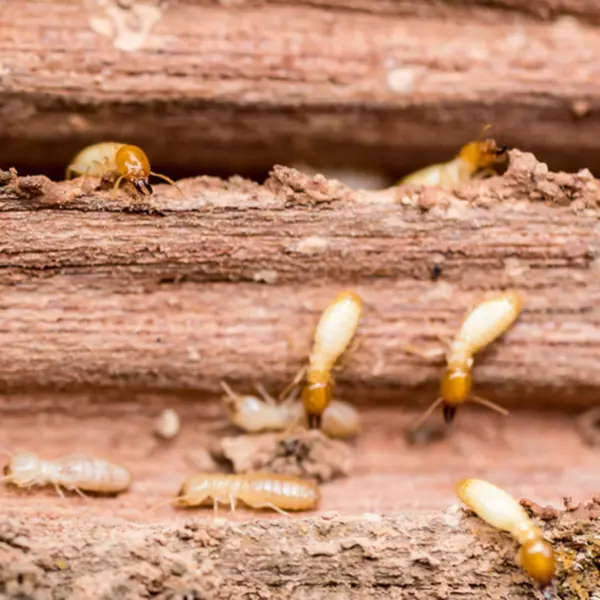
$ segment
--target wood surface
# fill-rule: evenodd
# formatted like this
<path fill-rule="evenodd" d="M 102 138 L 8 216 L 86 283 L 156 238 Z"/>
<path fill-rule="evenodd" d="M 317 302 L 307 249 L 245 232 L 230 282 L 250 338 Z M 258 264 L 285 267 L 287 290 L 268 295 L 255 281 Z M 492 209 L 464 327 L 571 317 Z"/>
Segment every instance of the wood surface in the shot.
<path fill-rule="evenodd" d="M 566 495 L 571 512 L 555 520 L 560 511 L 544 509 L 539 523 L 546 536 L 554 542 L 558 557 L 555 599 L 593 598 L 599 583 L 600 504 L 583 507 L 598 491 L 598 450 L 587 445 L 568 415 L 517 412 L 505 420 L 495 414 L 466 409 L 460 413 L 450 435 L 427 445 L 409 445 L 403 433 L 417 414 L 394 407 L 361 409 L 362 433 L 349 445 L 355 460 L 350 476 L 321 486 L 322 501 L 318 511 L 282 517 L 270 511 L 254 512 L 240 506 L 232 516 L 223 505 L 215 519 L 210 508 L 183 510 L 166 505 L 190 472 L 223 470 L 209 460 L 206 450 L 223 436 L 240 435 L 227 424 L 224 408 L 218 404 L 179 400 L 164 394 L 124 393 L 119 400 L 98 392 L 63 395 L 55 393 L 11 394 L 1 397 L 2 422 L 0 444 L 13 451 L 34 450 L 47 459 L 75 452 L 107 457 L 132 469 L 135 483 L 129 492 L 115 498 L 58 496 L 52 487 L 24 491 L 2 486 L 0 496 L 0 593 L 9 598 L 137 598 L 141 597 L 222 599 L 245 598 L 375 599 L 441 597 L 456 600 L 536 599 L 530 581 L 515 564 L 516 543 L 506 534 L 499 533 L 461 511 L 452 487 L 462 477 L 485 477 L 517 497 L 560 508 Z M 152 434 L 152 420 L 164 405 L 178 410 L 183 422 L 181 433 L 173 442 L 159 442 Z"/>
<path fill-rule="evenodd" d="M 320 167 L 347 166 L 397 176 L 418 167 L 452 157 L 462 143 L 479 136 L 484 125 L 490 122 L 502 143 L 532 151 L 559 169 L 600 168 L 598 135 L 599 73 L 598 5 L 590 0 L 556 0 L 475 2 L 364 0 L 293 2 L 178 2 L 98 0 L 7 0 L 0 13 L 0 166 L 18 166 L 30 173 L 45 172 L 59 178 L 71 158 L 86 144 L 115 138 L 144 146 L 155 166 L 176 173 L 247 173 L 261 178 L 274 164 L 308 163 Z"/>
<path fill-rule="evenodd" d="M 309 177 L 292 169 L 276 168 L 264 187 L 239 179 L 226 183 L 210 178 L 181 181 L 182 197 L 174 187 L 159 187 L 148 205 L 123 191 L 115 199 L 91 179 L 55 184 L 41 177 L 21 178 L 6 173 L 0 192 L 0 219 L 5 236 L 0 250 L 1 270 L 0 382 L 5 389 L 50 388 L 70 389 L 101 388 L 170 390 L 182 394 L 217 393 L 221 379 L 245 385 L 255 380 L 275 388 L 284 386 L 306 361 L 316 320 L 338 290 L 350 287 L 361 294 L 366 304 L 357 347 L 349 354 L 337 376 L 340 391 L 358 402 L 383 400 L 414 405 L 434 399 L 442 368 L 407 353 L 405 345 L 440 346 L 439 335 L 451 336 L 470 307 L 497 289 L 517 288 L 524 296 L 524 310 L 515 327 L 476 359 L 475 378 L 477 390 L 511 407 L 560 405 L 574 409 L 597 404 L 596 386 L 600 383 L 600 286 L 598 282 L 598 183 L 588 174 L 551 173 L 531 155 L 514 152 L 506 175 L 462 187 L 453 195 L 432 190 L 397 188 L 372 193 L 355 191 L 321 176 Z"/>

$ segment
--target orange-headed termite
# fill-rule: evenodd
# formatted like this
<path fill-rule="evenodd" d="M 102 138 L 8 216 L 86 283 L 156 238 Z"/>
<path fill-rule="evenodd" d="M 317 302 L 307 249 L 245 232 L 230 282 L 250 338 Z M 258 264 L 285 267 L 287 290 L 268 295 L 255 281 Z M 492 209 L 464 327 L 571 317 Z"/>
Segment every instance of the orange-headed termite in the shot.
<path fill-rule="evenodd" d="M 555 572 L 555 558 L 552 546 L 543 536 L 542 532 L 535 526 L 519 503 L 503 490 L 488 482 L 476 479 L 465 479 L 458 482 L 455 487 L 458 497 L 483 520 L 494 527 L 510 533 L 521 545 L 516 560 L 528 574 L 543 587 L 550 586 Z"/>
<path fill-rule="evenodd" d="M 5 481 L 18 487 L 25 488 L 38 485 L 39 486 L 53 485 L 59 494 L 62 495 L 61 488 L 79 493 L 86 491 L 101 494 L 115 494 L 126 491 L 132 483 L 132 475 L 129 470 L 122 466 L 103 460 L 81 455 L 69 455 L 56 460 L 43 460 L 33 453 L 27 452 L 12 453 L 8 464 L 4 467 Z"/>
<path fill-rule="evenodd" d="M 362 300 L 357 293 L 346 291 L 339 294 L 327 308 L 322 315 L 315 331 L 314 342 L 306 374 L 306 382 L 302 394 L 302 401 L 308 420 L 309 428 L 320 428 L 322 415 L 331 402 L 333 389 L 331 370 L 337 360 L 347 348 L 357 329 L 362 310 Z"/>
<path fill-rule="evenodd" d="M 522 301 L 517 291 L 508 291 L 494 296 L 482 302 L 467 315 L 452 342 L 446 354 L 447 367 L 441 381 L 440 395 L 416 422 L 413 427 L 417 427 L 442 403 L 445 421 L 449 423 L 453 421 L 457 407 L 470 399 L 506 415 L 507 411 L 488 400 L 471 394 L 472 386 L 472 376 L 473 356 L 503 334 L 516 320 L 521 310 Z M 419 351 L 411 346 L 405 347 L 409 352 L 430 359 L 426 352 Z"/>
<path fill-rule="evenodd" d="M 246 432 L 255 433 L 266 431 L 284 431 L 296 424 L 301 424 L 306 417 L 302 403 L 296 401 L 291 397 L 279 403 L 269 395 L 261 386 L 256 386 L 262 398 L 251 395 L 242 395 L 235 392 L 223 381 L 221 384 L 226 393 L 223 400 L 227 408 L 232 422 Z M 354 407 L 349 403 L 333 399 L 322 415 L 321 430 L 328 436 L 334 438 L 347 438 L 356 435 L 360 428 L 360 421 L 358 413 Z"/>
<path fill-rule="evenodd" d="M 229 504 L 232 512 L 234 512 L 237 499 L 253 509 L 269 508 L 283 514 L 287 511 L 301 511 L 315 509 L 321 497 L 317 485 L 310 481 L 291 476 L 266 473 L 250 473 L 237 475 L 227 474 L 198 474 L 187 477 L 174 501 L 182 507 L 193 507 L 213 504 L 216 512 L 218 503 Z"/>
<path fill-rule="evenodd" d="M 472 179 L 476 174 L 490 172 L 495 164 L 499 162 L 500 157 L 504 155 L 507 150 L 507 146 L 498 146 L 494 140 L 489 140 L 471 142 L 463 146 L 457 156 L 452 160 L 446 163 L 435 164 L 412 173 L 400 180 L 399 184 L 433 186 L 437 186 L 445 189 L 449 189 L 460 183 L 466 182 Z"/>
<path fill-rule="evenodd" d="M 66 179 L 76 176 L 84 175 L 99 177 L 111 177 L 114 181 L 114 189 L 117 189 L 123 180 L 128 182 L 142 195 L 151 195 L 153 191 L 149 181 L 150 174 L 160 178 L 177 187 L 174 181 L 167 176 L 151 171 L 149 161 L 145 152 L 137 146 L 115 142 L 103 142 L 86 147 L 78 153 L 66 169 Z"/>

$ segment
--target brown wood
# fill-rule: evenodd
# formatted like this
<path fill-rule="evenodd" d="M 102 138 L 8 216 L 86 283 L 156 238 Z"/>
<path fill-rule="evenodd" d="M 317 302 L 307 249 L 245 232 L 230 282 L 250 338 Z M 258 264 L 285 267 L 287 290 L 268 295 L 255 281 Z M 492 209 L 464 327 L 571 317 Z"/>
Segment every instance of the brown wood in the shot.
<path fill-rule="evenodd" d="M 600 169 L 597 132 L 600 95 L 598 65 L 598 5 L 590 0 L 538 0 L 534 2 L 441 2 L 340 0 L 324 3 L 239 2 L 222 4 L 191 2 L 166 4 L 140 47 L 130 52 L 120 50 L 142 26 L 141 2 L 10 0 L 0 13 L 0 164 L 61 175 L 70 158 L 88 143 L 117 138 L 143 145 L 155 166 L 185 172 L 264 173 L 275 163 L 307 162 L 321 167 L 339 163 L 398 175 L 422 165 L 451 157 L 462 143 L 479 135 L 484 124 L 492 122 L 496 135 L 507 144 L 531 150 L 559 167 Z M 122 42 L 112 34 L 110 10 L 129 25 Z"/>
<path fill-rule="evenodd" d="M 43 178 L 20 178 L 5 173 L 0 195 L 0 219 L 5 236 L 0 250 L 3 324 L 0 333 L 0 381 L 5 389 L 98 387 L 172 390 L 179 393 L 218 392 L 221 378 L 236 384 L 257 380 L 272 388 L 286 384 L 306 360 L 316 319 L 337 291 L 350 286 L 364 296 L 365 312 L 359 331 L 360 343 L 338 375 L 339 391 L 357 401 L 429 402 L 434 398 L 442 369 L 406 353 L 406 344 L 439 345 L 436 335 L 452 335 L 467 309 L 495 288 L 517 287 L 524 295 L 525 309 L 517 324 L 498 342 L 476 359 L 476 390 L 507 405 L 582 407 L 597 404 L 596 386 L 600 384 L 600 286 L 597 275 L 599 187 L 589 174 L 552 174 L 532 156 L 514 151 L 507 175 L 461 188 L 454 197 L 431 191 L 397 188 L 374 193 L 356 192 L 318 176 L 313 178 L 279 167 L 263 187 L 239 179 L 228 184 L 209 178 L 181 182 L 185 200 L 172 187 L 158 189 L 149 206 L 123 192 L 116 198 L 95 190 L 92 179 L 54 184 Z M 436 282 L 431 281 L 435 267 L 441 270 Z"/>
<path fill-rule="evenodd" d="M 257 594 L 278 598 L 409 598 L 444 596 L 453 599 L 533 598 L 530 581 L 514 564 L 516 545 L 507 534 L 496 533 L 477 519 L 463 517 L 452 489 L 454 482 L 463 477 L 484 477 L 502 486 L 514 496 L 560 507 L 562 496 L 569 496 L 572 508 L 598 494 L 597 450 L 585 445 L 571 418 L 558 414 L 518 413 L 505 420 L 486 412 L 465 411 L 458 416 L 452 435 L 429 446 L 409 446 L 402 433 L 416 415 L 395 408 L 363 410 L 363 433 L 350 445 L 356 461 L 350 477 L 321 486 L 322 502 L 317 512 L 282 518 L 271 512 L 258 513 L 240 508 L 232 517 L 222 506 L 219 520 L 213 520 L 211 509 L 179 510 L 161 504 L 176 494 L 183 479 L 194 469 L 214 470 L 205 450 L 222 436 L 234 433 L 226 425 L 223 406 L 201 402 L 182 402 L 167 395 L 123 394 L 119 401 L 98 392 L 86 394 L 12 394 L 1 398 L 2 426 L 0 444 L 13 451 L 34 450 L 49 459 L 72 452 L 106 456 L 129 467 L 136 477 L 131 491 L 116 498 L 59 498 L 52 488 L 20 491 L 9 488 L 0 492 L 0 591 L 12 597 L 20 590 L 41 599 L 51 592 L 70 598 L 135 598 L 152 592 L 160 598 L 195 590 L 197 597 L 222 599 Z M 593 539 L 599 532 L 600 505 L 590 511 L 582 509 L 540 524 L 548 538 L 554 541 L 559 558 L 557 598 L 568 598 L 570 593 L 592 594 L 597 587 L 598 548 Z M 183 420 L 181 435 L 168 444 L 154 439 L 152 419 L 164 405 L 177 409 Z"/>

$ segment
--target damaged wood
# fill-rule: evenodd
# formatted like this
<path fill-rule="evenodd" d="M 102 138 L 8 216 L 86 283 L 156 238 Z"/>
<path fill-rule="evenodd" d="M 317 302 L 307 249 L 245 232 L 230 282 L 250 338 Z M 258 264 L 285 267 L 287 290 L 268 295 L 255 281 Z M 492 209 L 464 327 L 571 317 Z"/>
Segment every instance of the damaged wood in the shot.
<path fill-rule="evenodd" d="M 38 173 L 41 164 L 58 176 L 80 148 L 101 140 L 120 139 L 141 145 L 155 163 L 188 172 L 263 173 L 276 163 L 308 162 L 321 167 L 337 163 L 399 175 L 429 163 L 450 158 L 461 144 L 480 135 L 482 125 L 492 123 L 501 142 L 532 151 L 570 171 L 584 166 L 600 169 L 597 131 L 600 97 L 597 57 L 600 47 L 597 31 L 599 8 L 590 0 L 571 0 L 430 2 L 342 0 L 331 2 L 248 2 L 222 3 L 95 0 L 27 0 L 6 3 L 0 13 L 0 165 L 22 165 Z"/>
<path fill-rule="evenodd" d="M 476 388 L 508 406 L 559 405 L 572 408 L 595 405 L 600 381 L 600 288 L 598 269 L 600 187 L 586 170 L 577 174 L 553 173 L 531 155 L 513 151 L 506 175 L 459 187 L 451 194 L 436 190 L 401 187 L 375 192 L 354 191 L 322 176 L 312 177 L 278 166 L 264 186 L 241 180 L 195 179 L 180 181 L 185 199 L 173 187 L 159 186 L 148 204 L 122 191 L 115 199 L 92 179 L 54 183 L 42 177 L 23 177 L 7 172 L 0 178 L 0 221 L 5 235 L 0 249 L 3 323 L 0 333 L 0 381 L 4 389 L 110 387 L 217 393 L 221 378 L 236 384 L 258 381 L 271 386 L 284 386 L 307 358 L 316 319 L 336 291 L 351 285 L 366 301 L 359 348 L 350 354 L 338 378 L 340 389 L 356 397 L 414 403 L 431 399 L 440 378 L 440 366 L 429 365 L 405 352 L 406 344 L 438 345 L 437 335 L 451 335 L 468 308 L 491 289 L 515 287 L 522 292 L 526 306 L 516 325 L 476 361 Z"/>
<path fill-rule="evenodd" d="M 239 523 L 222 520 L 191 519 L 177 522 L 140 524 L 112 519 L 90 523 L 85 520 L 64 518 L 46 522 L 44 528 L 32 527 L 27 519 L 5 518 L 0 529 L 0 590 L 9 597 L 25 596 L 37 598 L 63 597 L 68 598 L 131 598 L 135 597 L 224 599 L 245 597 L 294 598 L 323 598 L 324 590 L 335 598 L 472 598 L 475 591 L 479 600 L 505 598 L 529 600 L 535 596 L 531 581 L 515 564 L 516 545 L 510 539 L 455 507 L 445 512 L 416 519 L 414 515 L 344 517 L 333 514 L 313 518 L 256 520 Z M 598 588 L 600 561 L 600 521 L 565 513 L 542 527 L 555 546 L 558 559 L 556 598 L 589 598 Z M 72 540 L 67 549 L 61 541 L 67 536 Z"/>

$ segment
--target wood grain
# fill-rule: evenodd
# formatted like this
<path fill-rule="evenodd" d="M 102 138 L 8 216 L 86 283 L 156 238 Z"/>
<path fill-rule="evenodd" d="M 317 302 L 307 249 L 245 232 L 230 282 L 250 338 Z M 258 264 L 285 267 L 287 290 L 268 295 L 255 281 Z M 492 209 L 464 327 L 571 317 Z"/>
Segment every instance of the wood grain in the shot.
<path fill-rule="evenodd" d="M 526 306 L 516 326 L 476 360 L 476 389 L 509 406 L 558 405 L 573 408 L 597 404 L 600 367 L 600 289 L 597 272 L 599 186 L 589 174 L 552 173 L 532 156 L 514 151 L 506 175 L 462 187 L 452 195 L 425 189 L 395 188 L 372 193 L 354 191 L 321 176 L 309 177 L 291 169 L 277 168 L 263 187 L 238 179 L 227 183 L 209 178 L 180 182 L 185 199 L 173 188 L 159 189 L 149 205 L 122 193 L 114 199 L 88 179 L 57 185 L 43 178 L 20 178 L 6 172 L 0 194 L 0 216 L 6 236 L 0 249 L 2 325 L 0 329 L 0 380 L 6 389 L 103 387 L 174 390 L 182 394 L 218 392 L 221 378 L 243 383 L 254 380 L 282 387 L 305 361 L 318 315 L 338 291 L 351 286 L 363 296 L 366 309 L 360 328 L 360 347 L 349 355 L 337 383 L 357 401 L 430 402 L 442 370 L 406 353 L 406 344 L 439 345 L 438 335 L 451 336 L 468 308 L 496 288 L 519 288 Z"/>
<path fill-rule="evenodd" d="M 114 34 L 114 14 L 127 24 L 123 39 L 130 44 L 141 26 L 140 8 L 157 2 L 133 2 L 128 10 L 115 1 L 94 2 L 24 0 L 8 2 L 0 14 L 0 107 L 0 164 L 60 175 L 74 153 L 89 143 L 115 138 L 143 145 L 155 166 L 184 172 L 263 173 L 276 163 L 306 162 L 321 167 L 344 165 L 396 175 L 454 155 L 461 144 L 480 135 L 483 124 L 490 123 L 503 143 L 531 150 L 564 169 L 599 168 L 597 128 L 599 99 L 597 8 L 591 1 L 541 0 L 534 2 L 370 2 L 352 1 L 321 3 L 173 3 L 160 10 L 148 36 L 131 52 L 122 51 Z"/>

